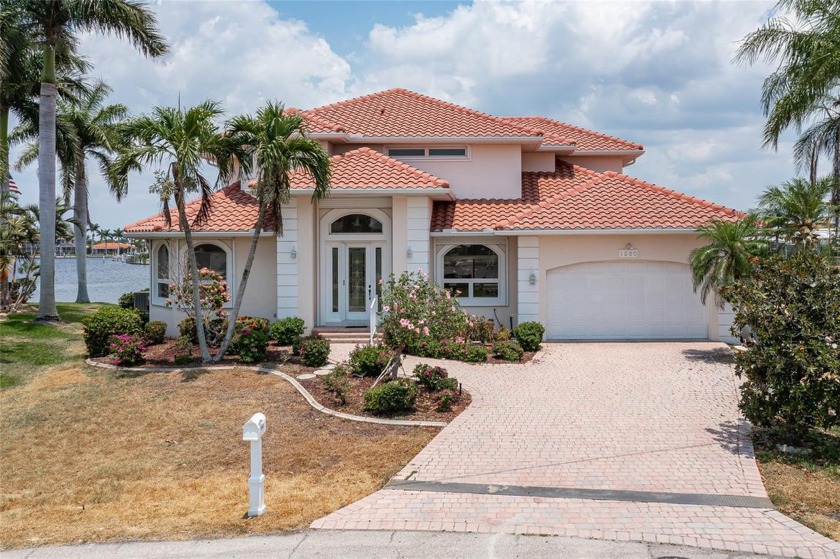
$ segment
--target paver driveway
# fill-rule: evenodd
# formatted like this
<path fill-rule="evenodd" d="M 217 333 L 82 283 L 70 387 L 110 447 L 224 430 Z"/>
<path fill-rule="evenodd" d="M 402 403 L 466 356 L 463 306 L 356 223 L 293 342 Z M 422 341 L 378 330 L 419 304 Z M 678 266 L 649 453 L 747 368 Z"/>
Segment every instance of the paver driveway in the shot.
<path fill-rule="evenodd" d="M 840 557 L 840 545 L 773 511 L 762 484 L 744 422 L 737 411 L 737 384 L 728 350 L 722 343 L 637 343 L 547 344 L 536 360 L 526 365 L 471 365 L 446 362 L 447 369 L 473 394 L 473 405 L 448 426 L 382 490 L 313 523 L 315 529 L 407 529 L 546 534 L 620 540 L 650 541 L 756 553 L 808 557 Z M 417 360 L 411 357 L 405 368 L 410 371 Z"/>

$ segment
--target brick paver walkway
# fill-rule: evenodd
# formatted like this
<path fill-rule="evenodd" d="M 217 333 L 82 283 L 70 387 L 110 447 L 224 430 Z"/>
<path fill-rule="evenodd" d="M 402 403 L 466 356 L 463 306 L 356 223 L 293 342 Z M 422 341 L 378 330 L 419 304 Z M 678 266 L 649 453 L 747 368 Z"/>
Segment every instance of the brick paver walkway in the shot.
<path fill-rule="evenodd" d="M 489 486 L 485 493 L 416 491 L 408 487 L 388 487 L 313 523 L 313 528 L 340 529 L 432 530 L 547 534 L 626 541 L 660 542 L 727 550 L 802 557 L 840 557 L 840 546 L 769 508 L 669 504 L 654 497 L 636 502 L 493 494 L 496 486 L 515 486 L 649 492 L 767 498 L 747 435 L 748 426 L 738 415 L 736 381 L 727 348 L 717 343 L 601 343 L 597 344 L 548 344 L 535 361 L 526 365 L 479 366 L 446 362 L 451 375 L 457 376 L 474 397 L 472 405 L 437 436 L 394 479 Z M 417 359 L 411 358 L 405 367 L 410 371 Z"/>

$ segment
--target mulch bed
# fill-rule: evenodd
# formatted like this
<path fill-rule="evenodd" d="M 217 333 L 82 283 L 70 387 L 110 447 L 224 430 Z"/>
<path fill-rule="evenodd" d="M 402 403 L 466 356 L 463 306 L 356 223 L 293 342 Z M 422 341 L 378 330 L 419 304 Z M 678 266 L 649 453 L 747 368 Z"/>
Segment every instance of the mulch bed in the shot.
<path fill-rule="evenodd" d="M 135 367 L 154 369 L 154 368 L 195 367 L 201 365 L 200 352 L 198 346 L 193 347 L 191 353 L 193 360 L 189 363 L 175 364 L 175 356 L 184 353 L 177 349 L 175 339 L 166 339 L 163 343 L 149 346 L 145 354 L 145 362 Z M 262 363 L 269 365 L 283 365 L 283 372 L 293 375 L 312 372 L 316 369 L 301 364 L 299 358 L 292 354 L 291 346 L 281 346 L 271 342 L 268 346 L 266 356 Z M 248 364 L 243 364 L 238 356 L 228 354 L 218 363 L 213 365 L 233 365 L 254 366 L 260 363 Z M 100 363 L 113 364 L 113 358 L 109 356 L 92 359 Z M 215 348 L 210 348 L 211 355 L 215 352 Z"/>
<path fill-rule="evenodd" d="M 377 417 L 365 411 L 363 395 L 365 391 L 371 387 L 376 379 L 372 377 L 350 377 L 351 384 L 351 388 L 347 396 L 347 402 L 341 406 L 335 399 L 333 393 L 326 389 L 320 377 L 312 379 L 298 381 L 307 389 L 320 404 L 337 411 L 350 414 L 371 417 Z M 418 393 L 414 412 L 388 418 L 399 419 L 449 422 L 467 408 L 471 401 L 471 397 L 466 390 L 462 390 L 459 400 L 452 405 L 451 412 L 436 412 L 438 393 L 431 393 L 418 385 Z"/>
<path fill-rule="evenodd" d="M 524 364 L 531 361 L 538 352 L 525 352 L 520 360 L 512 362 L 496 358 L 491 353 L 488 357 L 487 364 Z"/>

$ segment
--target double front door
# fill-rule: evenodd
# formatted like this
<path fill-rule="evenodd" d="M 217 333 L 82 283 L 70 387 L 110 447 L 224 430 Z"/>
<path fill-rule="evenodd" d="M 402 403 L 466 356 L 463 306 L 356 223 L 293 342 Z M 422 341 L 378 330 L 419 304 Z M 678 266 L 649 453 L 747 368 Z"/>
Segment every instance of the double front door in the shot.
<path fill-rule="evenodd" d="M 370 316 L 370 308 L 373 300 L 381 295 L 381 286 L 380 281 L 383 277 L 384 261 L 384 242 L 328 242 L 326 248 L 327 252 L 326 265 L 327 263 L 326 323 L 367 324 Z"/>

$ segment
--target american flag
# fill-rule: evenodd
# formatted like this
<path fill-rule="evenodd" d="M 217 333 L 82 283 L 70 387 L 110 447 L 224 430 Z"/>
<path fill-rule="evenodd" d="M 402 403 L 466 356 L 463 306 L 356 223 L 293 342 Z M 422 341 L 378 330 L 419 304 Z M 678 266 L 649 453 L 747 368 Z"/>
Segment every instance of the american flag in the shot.
<path fill-rule="evenodd" d="M 11 193 L 20 194 L 20 191 L 16 183 L 10 174 L 8 178 L 9 182 L 9 189 Z"/>

